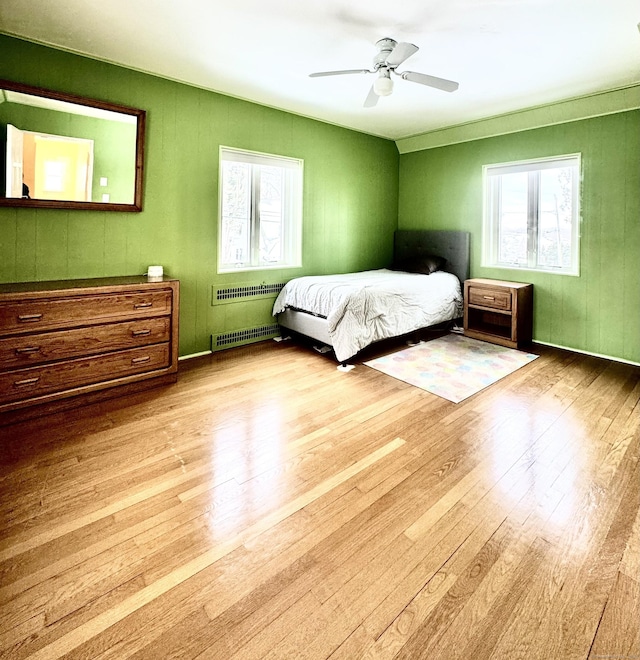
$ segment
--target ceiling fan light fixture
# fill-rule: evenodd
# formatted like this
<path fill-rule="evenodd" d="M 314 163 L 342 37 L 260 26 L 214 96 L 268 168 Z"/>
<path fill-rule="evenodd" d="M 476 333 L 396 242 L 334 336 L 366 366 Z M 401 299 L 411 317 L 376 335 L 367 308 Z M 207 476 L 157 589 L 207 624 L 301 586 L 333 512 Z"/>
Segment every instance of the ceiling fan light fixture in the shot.
<path fill-rule="evenodd" d="M 382 75 L 375 80 L 373 87 L 374 92 L 379 96 L 387 96 L 391 94 L 393 90 L 393 82 L 389 76 Z"/>

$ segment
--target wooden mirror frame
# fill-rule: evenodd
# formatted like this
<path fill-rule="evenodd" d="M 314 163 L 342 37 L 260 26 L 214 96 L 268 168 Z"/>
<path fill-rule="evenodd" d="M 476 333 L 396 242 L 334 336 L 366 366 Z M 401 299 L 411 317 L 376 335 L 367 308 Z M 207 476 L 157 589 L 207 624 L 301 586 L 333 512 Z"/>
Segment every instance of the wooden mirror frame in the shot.
<path fill-rule="evenodd" d="M 146 111 L 103 101 L 78 96 L 0 79 L 0 89 L 4 89 L 17 92 L 113 112 L 135 116 L 137 126 L 136 135 L 134 200 L 132 204 L 122 203 L 35 199 L 29 199 L 0 197 L 0 207 L 35 208 L 102 211 L 131 212 L 142 212 L 142 200 L 145 126 Z"/>

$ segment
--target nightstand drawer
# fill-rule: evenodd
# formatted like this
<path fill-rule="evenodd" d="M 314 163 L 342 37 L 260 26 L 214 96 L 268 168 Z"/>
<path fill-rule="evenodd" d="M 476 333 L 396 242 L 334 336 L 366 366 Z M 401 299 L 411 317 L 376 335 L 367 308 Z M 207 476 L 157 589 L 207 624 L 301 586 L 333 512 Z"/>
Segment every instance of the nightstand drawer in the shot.
<path fill-rule="evenodd" d="M 468 290 L 468 304 L 508 311 L 512 309 L 512 299 L 511 292 L 507 290 L 500 290 L 489 288 L 484 288 L 476 286 L 470 286 Z"/>

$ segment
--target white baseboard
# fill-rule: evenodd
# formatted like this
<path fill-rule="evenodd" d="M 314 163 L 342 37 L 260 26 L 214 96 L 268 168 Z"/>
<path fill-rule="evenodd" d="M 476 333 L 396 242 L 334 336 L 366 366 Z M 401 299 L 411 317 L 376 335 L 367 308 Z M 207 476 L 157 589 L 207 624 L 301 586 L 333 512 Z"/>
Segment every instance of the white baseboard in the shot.
<path fill-rule="evenodd" d="M 186 360 L 212 354 L 212 350 L 206 350 L 208 351 L 204 351 L 192 354 L 185 355 L 178 358 L 179 361 Z"/>
<path fill-rule="evenodd" d="M 572 352 L 587 355 L 594 357 L 601 358 L 634 366 L 640 366 L 640 363 L 620 358 L 578 349 L 548 342 L 539 341 L 534 339 L 533 342 L 539 344 Z"/>
<path fill-rule="evenodd" d="M 533 343 L 535 343 L 550 347 L 577 353 L 610 360 L 634 366 L 640 366 L 640 363 L 612 356 L 582 350 L 561 345 L 537 340 L 533 340 Z M 186 360 L 212 354 L 211 350 L 199 352 L 178 357 L 179 361 Z"/>

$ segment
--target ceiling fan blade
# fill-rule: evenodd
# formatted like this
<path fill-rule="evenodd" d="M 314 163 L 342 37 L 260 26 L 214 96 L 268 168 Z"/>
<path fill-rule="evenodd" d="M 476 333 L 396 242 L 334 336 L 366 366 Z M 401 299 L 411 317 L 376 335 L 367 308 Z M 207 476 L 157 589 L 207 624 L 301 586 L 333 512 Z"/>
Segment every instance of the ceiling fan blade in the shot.
<path fill-rule="evenodd" d="M 407 43 L 398 43 L 386 60 L 386 64 L 391 67 L 394 68 L 398 66 L 411 56 L 417 52 L 419 48 L 413 44 Z"/>
<path fill-rule="evenodd" d="M 357 69 L 355 70 L 346 70 L 334 71 L 318 72 L 309 74 L 309 77 L 319 77 L 330 76 L 352 74 L 373 73 L 367 69 Z"/>
<path fill-rule="evenodd" d="M 373 84 L 366 98 L 364 103 L 364 107 L 373 107 L 377 104 L 379 97 L 374 90 Z"/>
<path fill-rule="evenodd" d="M 432 87 L 445 91 L 450 92 L 456 91 L 459 87 L 459 83 L 452 81 L 424 74 L 420 73 L 406 71 L 400 74 L 402 79 Z"/>

